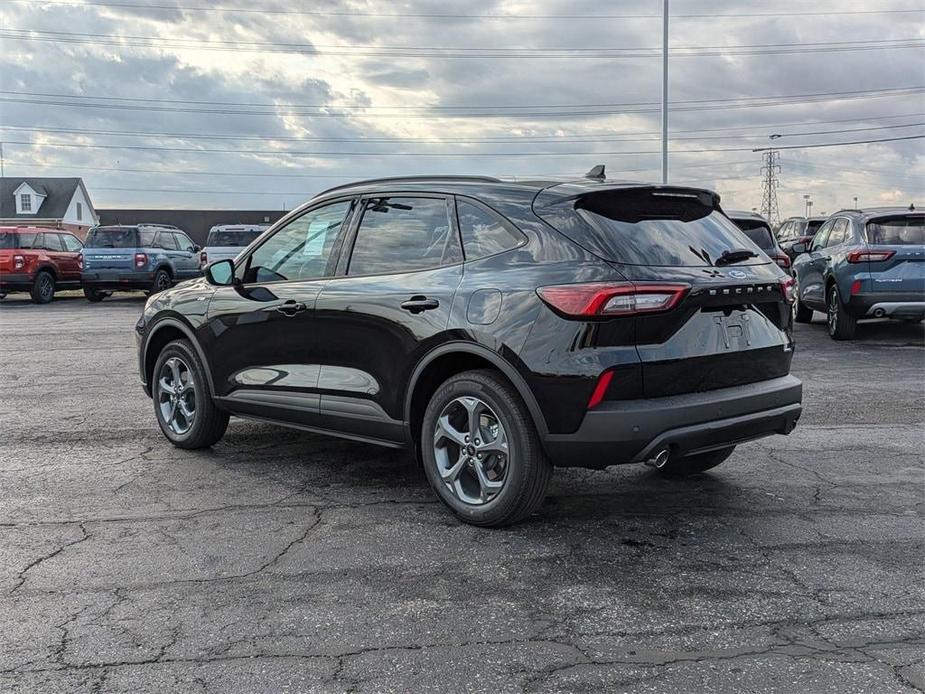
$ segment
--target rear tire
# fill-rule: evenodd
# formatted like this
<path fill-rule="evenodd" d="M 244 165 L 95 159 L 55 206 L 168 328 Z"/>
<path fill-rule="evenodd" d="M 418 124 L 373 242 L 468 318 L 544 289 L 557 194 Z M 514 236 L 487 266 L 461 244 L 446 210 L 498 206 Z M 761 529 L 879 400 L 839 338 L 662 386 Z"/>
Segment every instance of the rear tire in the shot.
<path fill-rule="evenodd" d="M 162 268 L 157 270 L 155 273 L 152 284 L 151 294 L 155 294 L 169 289 L 172 285 L 172 279 L 170 273 L 166 270 Z"/>
<path fill-rule="evenodd" d="M 31 300 L 37 304 L 45 304 L 49 303 L 53 300 L 55 291 L 55 282 L 54 277 L 48 270 L 42 270 L 37 273 L 30 292 Z"/>
<path fill-rule="evenodd" d="M 156 418 L 163 433 L 172 444 L 182 449 L 198 449 L 212 446 L 222 438 L 227 428 L 229 415 L 215 406 L 210 393 L 205 369 L 195 350 L 187 340 L 176 340 L 167 344 L 157 357 L 151 379 L 151 389 Z"/>
<path fill-rule="evenodd" d="M 432 396 L 422 419 L 420 446 L 426 475 L 437 496 L 462 521 L 476 526 L 495 527 L 513 524 L 529 516 L 542 502 L 552 474 L 552 465 L 544 453 L 532 417 L 518 392 L 494 370 L 474 370 L 458 374 L 445 381 Z"/>
<path fill-rule="evenodd" d="M 796 323 L 807 324 L 811 323 L 813 314 L 813 310 L 805 306 L 797 297 L 795 301 L 794 320 Z"/>
<path fill-rule="evenodd" d="M 840 293 L 837 286 L 833 284 L 829 289 L 827 297 L 827 315 L 828 331 L 831 338 L 837 340 L 849 340 L 853 339 L 856 328 L 856 319 L 848 314 L 841 300 Z"/>
<path fill-rule="evenodd" d="M 91 302 L 100 302 L 104 299 L 107 294 L 100 290 L 90 287 L 83 287 L 83 292 L 86 299 Z"/>
<path fill-rule="evenodd" d="M 684 457 L 670 457 L 663 467 L 655 469 L 658 473 L 668 477 L 682 477 L 703 472 L 719 465 L 729 458 L 735 449 L 735 445 L 730 447 Z"/>

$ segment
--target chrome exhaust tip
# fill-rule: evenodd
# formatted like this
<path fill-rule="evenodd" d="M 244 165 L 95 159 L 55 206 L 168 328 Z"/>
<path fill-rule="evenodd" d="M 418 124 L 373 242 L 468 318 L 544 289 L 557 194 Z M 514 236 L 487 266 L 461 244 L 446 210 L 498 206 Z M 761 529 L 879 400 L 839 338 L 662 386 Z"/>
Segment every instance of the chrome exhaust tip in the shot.
<path fill-rule="evenodd" d="M 654 457 L 647 460 L 645 464 L 656 469 L 661 469 L 666 465 L 669 459 L 670 453 L 669 449 L 665 448 L 658 452 Z"/>
<path fill-rule="evenodd" d="M 886 313 L 885 309 L 881 308 L 877 308 L 874 312 L 874 317 L 879 318 L 883 318 L 886 314 Z"/>

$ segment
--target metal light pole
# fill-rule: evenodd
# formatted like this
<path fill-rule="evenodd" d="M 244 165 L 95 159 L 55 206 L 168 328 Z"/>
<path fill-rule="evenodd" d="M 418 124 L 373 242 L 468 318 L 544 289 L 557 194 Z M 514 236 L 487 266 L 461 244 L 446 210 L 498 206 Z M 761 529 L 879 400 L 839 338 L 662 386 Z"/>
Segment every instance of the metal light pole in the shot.
<path fill-rule="evenodd" d="M 668 56 L 669 32 L 669 0 L 664 0 L 663 17 L 663 43 L 662 60 L 663 74 L 662 97 L 662 184 L 668 184 L 668 77 L 669 73 Z"/>
<path fill-rule="evenodd" d="M 858 206 L 858 196 L 854 196 L 853 198 L 854 204 L 854 209 L 859 209 Z"/>
<path fill-rule="evenodd" d="M 811 215 L 811 211 L 813 203 L 813 201 L 811 200 L 807 200 L 807 210 L 806 217 L 808 217 Z"/>
<path fill-rule="evenodd" d="M 811 207 L 811 196 L 808 194 L 803 194 L 803 198 L 805 202 L 805 212 L 804 216 L 807 217 L 809 216 L 809 211 Z"/>

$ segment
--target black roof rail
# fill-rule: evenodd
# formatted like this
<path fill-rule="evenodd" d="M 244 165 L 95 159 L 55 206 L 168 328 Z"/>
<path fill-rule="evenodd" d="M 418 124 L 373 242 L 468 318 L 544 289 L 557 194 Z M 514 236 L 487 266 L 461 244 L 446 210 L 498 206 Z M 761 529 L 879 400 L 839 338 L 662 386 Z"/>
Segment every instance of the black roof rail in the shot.
<path fill-rule="evenodd" d="M 385 183 L 445 181 L 454 182 L 479 182 L 500 183 L 502 179 L 486 176 L 446 175 L 420 175 L 418 176 L 405 176 L 389 177 L 361 180 L 333 187 L 319 193 L 314 197 L 319 197 L 338 190 L 362 186 L 372 184 Z"/>
<path fill-rule="evenodd" d="M 134 225 L 130 225 L 128 226 L 149 227 L 154 227 L 170 229 L 175 230 L 180 230 L 179 227 L 170 224 L 153 222 L 140 222 Z"/>

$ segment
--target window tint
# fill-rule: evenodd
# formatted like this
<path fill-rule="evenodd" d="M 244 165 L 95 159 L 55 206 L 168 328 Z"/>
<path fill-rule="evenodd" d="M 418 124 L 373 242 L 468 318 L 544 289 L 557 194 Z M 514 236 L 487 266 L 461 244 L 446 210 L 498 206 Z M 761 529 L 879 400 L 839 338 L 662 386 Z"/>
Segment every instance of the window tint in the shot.
<path fill-rule="evenodd" d="M 907 216 L 905 217 L 881 218 L 868 223 L 866 227 L 867 242 L 873 245 L 925 245 L 925 216 Z"/>
<path fill-rule="evenodd" d="M 805 223 L 804 227 L 805 229 L 804 233 L 808 236 L 813 237 L 819 230 L 823 224 L 825 220 L 812 220 Z"/>
<path fill-rule="evenodd" d="M 846 240 L 848 228 L 848 220 L 839 217 L 835 222 L 829 235 L 826 241 L 826 246 L 830 247 L 838 245 L 842 243 Z"/>
<path fill-rule="evenodd" d="M 44 245 L 46 249 L 50 251 L 63 252 L 65 248 L 60 234 L 50 233 L 44 233 Z"/>
<path fill-rule="evenodd" d="M 68 234 L 62 234 L 61 237 L 65 247 L 67 251 L 72 252 L 78 251 L 82 249 L 82 245 L 80 241 L 75 237 Z"/>
<path fill-rule="evenodd" d="M 86 244 L 87 247 L 102 248 L 133 248 L 138 247 L 138 232 L 135 228 L 127 227 L 103 227 L 94 229 L 89 233 Z M 150 238 L 144 246 L 150 246 Z"/>
<path fill-rule="evenodd" d="M 311 279 L 327 276 L 327 268 L 335 242 L 351 206 L 351 202 L 340 202 L 311 211 L 292 221 L 280 229 L 257 248 L 247 261 L 243 279 L 245 283 Z"/>
<path fill-rule="evenodd" d="M 457 212 L 466 260 L 471 260 L 492 255 L 516 247 L 521 242 L 522 237 L 495 214 L 477 205 L 457 199 Z"/>
<path fill-rule="evenodd" d="M 458 238 L 449 225 L 445 198 L 389 197 L 367 201 L 352 252 L 348 270 L 348 275 L 383 274 L 429 268 L 459 260 Z"/>
<path fill-rule="evenodd" d="M 760 220 L 748 219 L 739 219 L 734 222 L 745 234 L 748 238 L 762 249 L 766 251 L 775 247 L 776 243 L 775 239 L 768 225 L 764 222 Z"/>
<path fill-rule="evenodd" d="M 0 231 L 0 249 L 32 249 L 36 240 L 36 234 L 32 232 Z"/>
<path fill-rule="evenodd" d="M 264 231 L 265 229 L 245 230 L 234 230 L 212 229 L 209 234 L 206 245 L 209 247 L 243 247 L 248 245 L 258 237 Z"/>

